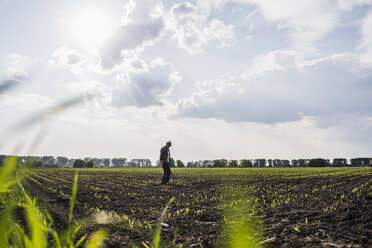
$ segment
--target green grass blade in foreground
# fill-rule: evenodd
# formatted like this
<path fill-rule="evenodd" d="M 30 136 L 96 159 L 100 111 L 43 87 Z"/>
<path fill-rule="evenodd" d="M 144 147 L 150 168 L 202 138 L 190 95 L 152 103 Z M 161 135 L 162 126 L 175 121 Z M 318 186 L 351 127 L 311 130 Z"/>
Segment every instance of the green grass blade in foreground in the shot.
<path fill-rule="evenodd" d="M 78 175 L 77 171 L 74 178 L 74 182 L 72 190 L 72 195 L 70 201 L 70 205 L 69 220 L 68 218 L 69 224 L 72 220 L 73 210 L 76 198 L 77 188 L 78 179 Z"/>
<path fill-rule="evenodd" d="M 3 208 L 0 212 L 0 247 L 8 247 L 8 238 L 12 224 L 13 223 L 12 218 L 12 213 L 17 203 L 8 201 L 4 199 L 0 203 L 1 207 Z M 17 162 L 17 157 L 11 156 L 6 158 L 5 163 L 0 169 L 0 193 L 10 192 L 9 187 L 16 182 L 11 176 L 12 172 L 13 172 Z"/>
<path fill-rule="evenodd" d="M 70 201 L 70 208 L 68 222 L 67 230 L 63 236 L 64 243 L 68 246 L 66 247 L 77 247 L 74 245 L 74 241 L 76 226 L 75 228 L 72 222 L 73 212 L 77 191 L 78 177 L 78 173 L 76 172 L 74 179 Z"/>
<path fill-rule="evenodd" d="M 97 248 L 102 246 L 105 239 L 106 239 L 107 235 L 106 231 L 102 230 L 99 230 L 93 234 L 87 243 L 85 247 L 88 248 Z"/>
<path fill-rule="evenodd" d="M 60 238 L 57 232 L 52 227 L 54 224 L 54 222 L 50 214 L 48 213 L 47 212 L 47 217 L 49 221 L 51 228 L 50 226 L 49 231 L 53 236 L 54 237 L 56 244 L 55 242 L 55 246 L 56 248 L 60 248 L 62 247 L 61 244 Z"/>
<path fill-rule="evenodd" d="M 18 204 L 25 209 L 26 215 L 27 223 L 31 232 L 31 239 L 25 234 L 23 234 L 24 238 L 25 246 L 28 247 L 47 247 L 47 235 L 48 229 L 45 214 L 41 213 L 37 205 L 36 199 L 31 200 L 30 196 L 26 192 L 22 185 L 18 180 L 18 185 L 19 185 L 23 193 L 26 200 L 25 204 Z"/>
<path fill-rule="evenodd" d="M 253 193 L 249 186 L 243 185 L 230 185 L 225 189 L 224 198 L 224 216 L 225 224 L 224 229 L 227 233 L 226 247 L 231 248 L 253 248 L 260 247 L 261 229 L 255 217 L 255 198 Z"/>
<path fill-rule="evenodd" d="M 33 247 L 47 247 L 47 229 L 46 224 L 45 217 L 39 210 L 36 204 L 36 199 L 34 199 L 31 203 L 27 202 L 24 207 L 26 211 L 27 218 L 27 222 L 31 231 L 31 240 Z"/>
<path fill-rule="evenodd" d="M 169 201 L 166 206 L 163 210 L 159 219 L 155 233 L 153 238 L 153 242 L 152 247 L 155 248 L 159 248 L 160 243 L 160 239 L 161 229 L 165 216 L 166 213 L 169 207 L 174 200 L 176 198 L 172 197 Z"/>
<path fill-rule="evenodd" d="M 10 156 L 6 158 L 4 166 L 3 165 L 0 169 L 0 192 L 6 192 L 10 191 L 9 188 L 12 185 L 17 181 L 11 176 L 16 166 L 18 158 L 15 156 Z"/>
<path fill-rule="evenodd" d="M 15 206 L 15 204 L 9 204 L 11 205 L 7 205 L 0 213 L 0 247 L 8 247 L 8 238 L 10 230 L 10 228 L 9 228 L 12 224 L 12 213 Z"/>
<path fill-rule="evenodd" d="M 253 231 L 255 227 L 254 223 L 248 220 L 242 220 L 246 218 L 232 218 L 232 221 L 230 225 L 228 247 L 231 248 L 253 248 L 260 247 L 259 244 L 259 240 L 255 240 L 255 232 Z"/>

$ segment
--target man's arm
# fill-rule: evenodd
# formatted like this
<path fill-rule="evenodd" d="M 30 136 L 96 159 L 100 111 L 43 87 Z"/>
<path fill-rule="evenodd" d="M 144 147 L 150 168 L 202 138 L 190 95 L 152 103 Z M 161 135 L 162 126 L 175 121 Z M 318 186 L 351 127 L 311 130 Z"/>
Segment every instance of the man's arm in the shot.
<path fill-rule="evenodd" d="M 160 159 L 160 164 L 163 166 L 166 156 L 167 156 L 166 151 L 164 148 L 164 146 L 161 150 L 160 154 L 160 158 L 159 161 Z"/>

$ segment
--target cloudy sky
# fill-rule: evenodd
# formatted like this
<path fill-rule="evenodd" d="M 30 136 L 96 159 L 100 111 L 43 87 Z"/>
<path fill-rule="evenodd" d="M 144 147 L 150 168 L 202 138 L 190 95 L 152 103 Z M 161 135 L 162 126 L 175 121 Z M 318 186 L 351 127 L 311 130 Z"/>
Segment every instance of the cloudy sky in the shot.
<path fill-rule="evenodd" d="M 186 161 L 205 159 L 279 158 L 284 159 L 323 157 L 323 158 L 372 156 L 372 0 L 232 0 L 169 1 L 154 0 L 128 1 L 68 0 L 40 1 L 0 0 L 0 154 L 60 155 L 71 157 L 106 157 L 149 158 L 155 163 L 161 146 L 168 140 L 173 140 L 172 154 L 174 158 Z"/>

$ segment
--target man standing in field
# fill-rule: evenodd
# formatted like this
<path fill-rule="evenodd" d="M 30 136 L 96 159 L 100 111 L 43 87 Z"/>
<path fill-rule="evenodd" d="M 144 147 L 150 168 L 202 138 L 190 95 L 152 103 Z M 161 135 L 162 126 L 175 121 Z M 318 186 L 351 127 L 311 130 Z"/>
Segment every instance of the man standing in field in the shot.
<path fill-rule="evenodd" d="M 169 181 L 171 173 L 170 166 L 170 152 L 169 148 L 170 148 L 172 144 L 171 141 L 168 141 L 165 146 L 161 148 L 160 153 L 160 164 L 161 164 L 164 171 L 164 173 L 162 179 L 162 184 L 167 184 Z"/>

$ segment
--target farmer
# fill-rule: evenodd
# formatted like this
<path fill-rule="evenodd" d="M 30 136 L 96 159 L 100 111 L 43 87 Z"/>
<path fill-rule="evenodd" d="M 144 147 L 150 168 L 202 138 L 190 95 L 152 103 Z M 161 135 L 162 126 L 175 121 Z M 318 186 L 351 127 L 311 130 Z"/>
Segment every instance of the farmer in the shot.
<path fill-rule="evenodd" d="M 164 171 L 164 173 L 162 179 L 162 184 L 167 184 L 169 181 L 171 173 L 170 166 L 170 152 L 169 148 L 170 148 L 172 144 L 171 141 L 168 141 L 165 146 L 161 148 L 160 153 L 160 163 Z"/>

